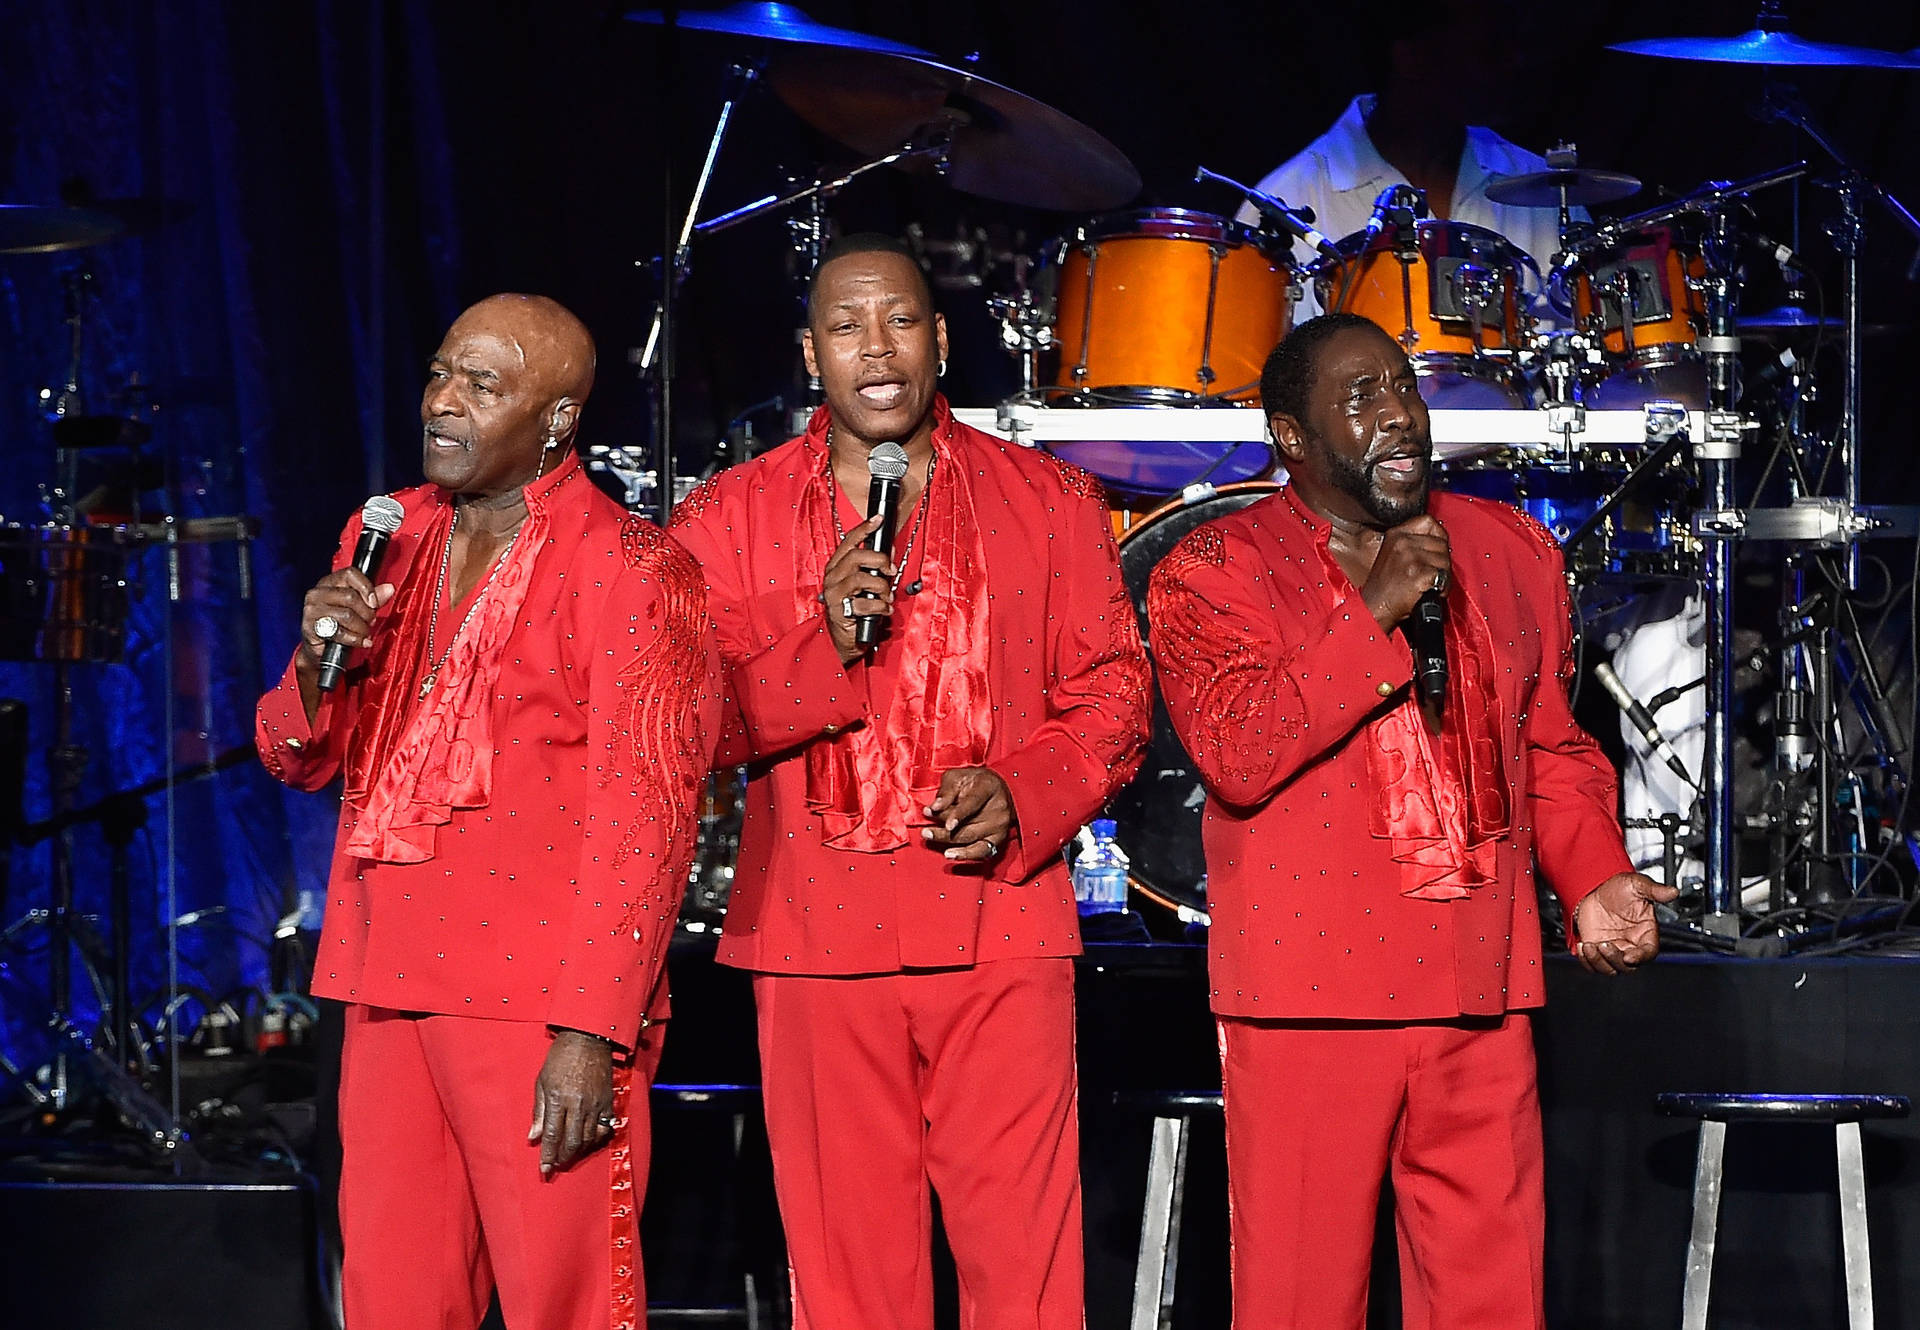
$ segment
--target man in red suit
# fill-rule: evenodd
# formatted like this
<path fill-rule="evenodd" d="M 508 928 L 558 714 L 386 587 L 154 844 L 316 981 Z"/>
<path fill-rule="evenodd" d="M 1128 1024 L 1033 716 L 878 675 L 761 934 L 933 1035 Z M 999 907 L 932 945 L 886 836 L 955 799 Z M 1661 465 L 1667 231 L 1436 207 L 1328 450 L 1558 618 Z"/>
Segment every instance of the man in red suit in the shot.
<path fill-rule="evenodd" d="M 1232 1211 L 1234 1325 L 1241 1330 L 1358 1330 L 1364 1323 L 1371 1240 L 1382 1175 L 1393 1176 L 1406 1323 L 1427 1330 L 1503 1330 L 1543 1326 L 1544 1204 L 1540 1126 L 1528 1009 L 1544 1001 L 1534 864 L 1563 900 L 1574 950 L 1589 969 L 1623 974 L 1657 953 L 1653 905 L 1674 891 L 1633 872 L 1623 846 L 1611 769 L 1567 709 L 1572 664 L 1569 604 L 1557 545 L 1530 518 L 1496 504 L 1429 492 L 1429 418 L 1406 354 L 1366 319 L 1337 314 L 1305 322 L 1268 359 L 1262 401 L 1291 478 L 1286 490 L 1194 531 L 1157 567 L 1148 593 L 1153 647 L 1170 716 L 1209 788 L 1204 835 L 1209 872 L 1211 989 L 1222 1054 Z M 1447 679 L 1437 706 L 1417 695 L 1413 656 L 1395 631 L 1431 591 L 1444 597 Z"/>
<path fill-rule="evenodd" d="M 422 403 L 425 485 L 395 495 L 405 516 L 373 579 L 348 564 L 362 523 L 348 523 L 333 570 L 305 596 L 300 648 L 257 710 L 257 748 L 272 774 L 299 789 L 318 790 L 344 775 L 344 798 L 312 990 L 349 1004 L 339 1097 L 345 1319 L 356 1330 L 475 1327 L 496 1287 L 507 1323 L 556 1330 L 636 1330 L 646 1322 L 636 1225 L 648 1160 L 647 1088 L 661 1048 L 665 955 L 693 848 L 696 806 L 719 706 L 707 669 L 708 623 L 703 585 L 694 563 L 656 528 L 624 512 L 592 484 L 570 446 L 594 375 L 594 345 L 578 319 L 546 298 L 506 295 L 479 303 L 453 324 L 433 361 Z M 329 642 L 352 648 L 341 686 L 322 693 L 318 669 Z"/>
<path fill-rule="evenodd" d="M 898 241 L 862 235 L 830 248 L 811 289 L 804 357 L 827 395 L 805 434 L 706 483 L 681 506 L 671 529 L 704 566 L 736 714 L 721 760 L 753 758 L 742 841 L 719 959 L 752 971 L 775 1182 L 790 1255 L 797 1330 L 927 1330 L 932 1324 L 929 1187 L 938 1193 L 969 1326 L 1081 1330 L 1084 1304 L 1071 956 L 1081 947 L 1062 845 L 1137 768 L 1148 722 L 1148 670 L 1098 487 L 1073 467 L 957 424 L 936 388 L 947 342 L 921 271 Z M 907 461 L 892 561 L 864 549 L 870 452 L 887 442 L 903 445 Z M 862 649 L 855 625 L 870 614 L 888 622 L 876 648 Z"/>

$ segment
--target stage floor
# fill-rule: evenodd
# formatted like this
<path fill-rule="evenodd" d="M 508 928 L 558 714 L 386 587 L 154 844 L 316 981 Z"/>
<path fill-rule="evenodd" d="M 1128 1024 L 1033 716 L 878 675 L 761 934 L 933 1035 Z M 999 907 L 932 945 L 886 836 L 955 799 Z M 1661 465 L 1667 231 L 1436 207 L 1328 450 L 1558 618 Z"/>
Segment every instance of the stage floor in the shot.
<path fill-rule="evenodd" d="M 1626 980 L 1601 980 L 1561 957 L 1550 960 L 1549 1006 L 1535 1018 L 1547 1149 L 1549 1323 L 1558 1330 L 1623 1330 L 1678 1322 L 1697 1127 L 1655 1114 L 1653 1096 L 1664 1090 L 1920 1093 L 1920 964 L 1900 959 L 1752 960 L 1673 956 Z M 221 1195 L 202 1188 L 0 1190 L 0 1297 L 12 1316 L 28 1309 L 74 1326 L 75 1290 L 85 1290 L 89 1307 L 139 1307 L 135 1322 L 192 1330 L 320 1330 L 311 1290 L 330 1184 L 323 1162 L 318 1186 Z M 1078 965 L 1089 1326 L 1117 1330 L 1128 1322 L 1151 1124 L 1115 1096 L 1130 1089 L 1217 1089 L 1218 1074 L 1199 947 L 1099 945 Z M 747 1277 L 776 1325 L 785 1269 L 758 1113 L 655 1097 L 655 1156 L 642 1228 L 653 1301 L 704 1308 L 742 1302 Z M 1844 1325 L 1832 1130 L 1819 1127 L 1735 1127 L 1730 1133 L 1712 1322 L 1722 1330 Z M 713 964 L 711 941 L 684 937 L 672 952 L 675 1007 L 660 1083 L 758 1084 L 747 976 Z M 1865 1146 L 1877 1318 L 1883 1328 L 1920 1324 L 1920 1121 L 1867 1123 Z M 1174 1325 L 1211 1330 L 1228 1324 L 1224 1148 L 1217 1116 L 1197 1123 L 1190 1146 Z M 1390 1231 L 1382 1226 L 1372 1326 L 1399 1325 Z M 171 1287 L 231 1290 L 232 1298 L 154 1297 Z M 951 1267 L 938 1264 L 950 1302 Z"/>

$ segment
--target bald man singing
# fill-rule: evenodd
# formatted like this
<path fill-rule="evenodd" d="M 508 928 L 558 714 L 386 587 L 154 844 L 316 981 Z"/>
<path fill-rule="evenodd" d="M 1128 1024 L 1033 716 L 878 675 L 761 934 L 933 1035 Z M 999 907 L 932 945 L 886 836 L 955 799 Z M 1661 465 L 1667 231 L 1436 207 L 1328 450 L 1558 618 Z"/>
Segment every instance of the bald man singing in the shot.
<path fill-rule="evenodd" d="M 591 483 L 571 445 L 594 377 L 594 343 L 576 317 L 547 298 L 501 294 L 464 312 L 432 359 L 421 408 L 424 485 L 395 494 L 404 517 L 371 579 L 349 564 L 363 524 L 348 522 L 332 569 L 306 596 L 294 659 L 257 708 L 257 747 L 269 771 L 289 785 L 314 792 L 344 777 L 343 801 L 312 991 L 349 1004 L 339 1097 L 346 1323 L 355 1330 L 475 1327 L 496 1287 L 508 1325 L 546 1330 L 604 1330 L 645 1325 L 637 1224 L 648 1159 L 646 1094 L 664 1033 L 664 957 L 690 860 L 713 719 L 703 582 L 694 563 L 656 528 L 625 512 Z M 321 659 L 332 642 L 350 648 L 339 687 L 321 690 Z"/>

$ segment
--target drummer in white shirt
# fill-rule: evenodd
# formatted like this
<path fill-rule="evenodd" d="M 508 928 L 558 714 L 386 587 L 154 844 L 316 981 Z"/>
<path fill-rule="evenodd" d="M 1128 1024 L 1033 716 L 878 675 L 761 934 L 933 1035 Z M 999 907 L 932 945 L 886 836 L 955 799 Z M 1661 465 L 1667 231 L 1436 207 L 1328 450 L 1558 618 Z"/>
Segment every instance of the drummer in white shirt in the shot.
<path fill-rule="evenodd" d="M 1382 190 L 1400 182 L 1424 191 L 1431 215 L 1496 231 L 1531 256 L 1542 273 L 1559 247 L 1557 210 L 1503 206 L 1486 198 L 1487 184 L 1500 177 L 1546 170 L 1544 158 L 1469 120 L 1500 118 L 1512 94 L 1527 85 L 1512 5 L 1493 0 L 1431 0 L 1427 3 L 1388 5 L 1393 15 L 1374 29 L 1395 34 L 1386 46 L 1387 77 L 1378 94 L 1360 95 L 1329 130 L 1260 181 L 1258 188 L 1294 207 L 1312 207 L 1317 229 L 1336 240 L 1363 229 Z M 1296 323 L 1320 312 L 1310 284 L 1293 318 Z M 1537 317 L 1548 317 L 1535 274 L 1525 276 Z M 1303 264 L 1317 257 L 1303 242 L 1295 242 L 1295 259 Z M 1249 205 L 1238 218 L 1253 225 L 1259 217 Z"/>

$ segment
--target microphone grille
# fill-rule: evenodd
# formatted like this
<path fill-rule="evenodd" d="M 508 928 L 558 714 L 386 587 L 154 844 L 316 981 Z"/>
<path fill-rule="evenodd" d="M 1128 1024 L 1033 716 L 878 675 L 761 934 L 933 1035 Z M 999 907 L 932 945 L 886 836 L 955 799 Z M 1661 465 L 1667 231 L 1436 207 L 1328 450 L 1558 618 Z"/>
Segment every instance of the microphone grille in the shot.
<path fill-rule="evenodd" d="M 909 468 L 909 460 L 904 448 L 896 442 L 882 442 L 871 449 L 868 460 L 870 475 L 875 479 L 899 481 L 905 477 Z"/>
<path fill-rule="evenodd" d="M 378 495 L 369 498 L 363 506 L 361 513 L 363 527 L 391 536 L 402 526 L 404 511 L 399 502 L 387 495 Z"/>

